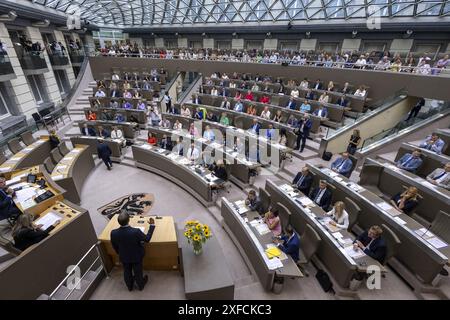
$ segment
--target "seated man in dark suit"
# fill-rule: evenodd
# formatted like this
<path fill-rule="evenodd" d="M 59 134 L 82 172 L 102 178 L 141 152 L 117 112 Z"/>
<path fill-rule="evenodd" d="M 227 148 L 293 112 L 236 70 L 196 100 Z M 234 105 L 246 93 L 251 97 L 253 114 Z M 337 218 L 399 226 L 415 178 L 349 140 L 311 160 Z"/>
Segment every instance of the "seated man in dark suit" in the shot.
<path fill-rule="evenodd" d="M 411 153 L 405 153 L 396 163 L 397 167 L 404 170 L 414 173 L 418 170 L 418 168 L 422 165 L 423 161 L 421 158 L 421 152 L 418 148 Z"/>
<path fill-rule="evenodd" d="M 171 114 L 179 114 L 179 110 L 175 108 L 175 107 L 172 103 L 170 107 L 170 108 L 167 109 L 167 112 Z"/>
<path fill-rule="evenodd" d="M 107 129 L 102 127 L 103 126 L 99 126 L 98 128 L 99 136 L 103 138 L 108 138 L 110 137 L 110 133 Z"/>
<path fill-rule="evenodd" d="M 6 188 L 6 178 L 0 175 L 0 220 L 8 219 L 12 220 L 16 220 L 21 213 L 21 212 L 17 207 L 14 202 L 12 198 L 14 194 L 13 190 L 9 188 Z"/>
<path fill-rule="evenodd" d="M 149 223 L 150 225 L 147 234 L 143 233 L 140 229 L 129 226 L 129 215 L 125 212 L 121 212 L 118 217 L 120 228 L 111 231 L 111 244 L 119 256 L 119 259 L 123 266 L 124 272 L 124 279 L 129 291 L 132 291 L 134 282 L 135 280 L 139 290 L 142 291 L 148 280 L 148 275 L 143 276 L 143 260 L 145 253 L 143 242 L 149 242 L 155 229 L 155 224 L 153 218 L 149 218 Z"/>
<path fill-rule="evenodd" d="M 159 147 L 166 150 L 172 150 L 172 144 L 171 137 L 168 137 L 165 133 L 159 143 Z"/>
<path fill-rule="evenodd" d="M 369 230 L 364 232 L 358 236 L 355 240 L 353 244 L 355 249 L 359 248 L 364 251 L 364 253 L 383 264 L 386 254 L 387 248 L 386 244 L 384 240 L 381 236 L 383 231 L 379 226 L 373 225 Z"/>
<path fill-rule="evenodd" d="M 92 127 L 87 127 L 89 126 L 85 123 L 81 129 L 81 131 L 82 135 L 87 136 L 87 135 L 91 136 L 95 136 L 97 135 L 95 129 Z"/>
<path fill-rule="evenodd" d="M 328 190 L 327 186 L 327 182 L 324 180 L 320 180 L 319 185 L 318 187 L 313 190 L 309 196 L 310 199 L 312 200 L 319 206 L 324 210 L 327 211 L 330 206 L 332 198 L 332 194 L 330 190 Z"/>
<path fill-rule="evenodd" d="M 347 152 L 343 152 L 341 157 L 339 157 L 331 164 L 331 168 L 333 171 L 338 173 L 346 177 L 349 177 L 351 173 L 353 165 L 352 161 L 349 157 L 349 153 Z"/>
<path fill-rule="evenodd" d="M 300 239 L 296 232 L 295 232 L 291 226 L 287 226 L 285 235 L 281 236 L 279 240 L 275 240 L 278 244 L 279 249 L 283 251 L 285 253 L 291 256 L 295 263 L 299 260 Z"/>
<path fill-rule="evenodd" d="M 346 108 L 348 104 L 348 100 L 346 99 L 346 95 L 342 95 L 337 101 L 336 104 L 340 106 Z"/>
<path fill-rule="evenodd" d="M 294 179 L 292 183 L 294 187 L 298 189 L 301 192 L 306 195 L 309 195 L 311 186 L 312 185 L 313 177 L 311 173 L 310 174 L 309 169 L 306 165 L 305 167 L 303 167 L 301 172 L 298 172 Z"/>
<path fill-rule="evenodd" d="M 257 194 L 255 190 L 250 190 L 248 194 L 248 196 L 246 200 L 245 199 L 245 204 L 251 209 L 249 210 L 260 212 L 258 213 L 263 214 L 262 209 L 262 203 L 259 196 Z"/>
<path fill-rule="evenodd" d="M 307 93 L 305 95 L 305 99 L 310 100 L 315 100 L 315 95 L 312 91 L 311 89 L 308 89 Z"/>
<path fill-rule="evenodd" d="M 122 92 L 121 94 L 120 90 L 116 89 L 111 89 L 110 94 L 110 96 L 114 98 L 118 98 L 122 97 Z"/>
<path fill-rule="evenodd" d="M 294 110 L 296 109 L 296 103 L 293 97 L 290 97 L 290 98 L 288 102 L 285 107 L 289 109 Z"/>

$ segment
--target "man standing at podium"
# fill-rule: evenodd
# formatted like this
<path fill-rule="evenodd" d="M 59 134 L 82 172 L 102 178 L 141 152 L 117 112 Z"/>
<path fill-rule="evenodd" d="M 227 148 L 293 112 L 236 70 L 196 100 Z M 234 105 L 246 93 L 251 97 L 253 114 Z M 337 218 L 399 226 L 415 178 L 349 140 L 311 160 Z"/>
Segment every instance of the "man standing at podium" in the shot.
<path fill-rule="evenodd" d="M 148 242 L 151 240 L 155 227 L 155 223 L 153 218 L 148 219 L 150 225 L 147 234 L 143 233 L 140 229 L 132 227 L 128 224 L 130 219 L 128 213 L 122 212 L 118 215 L 119 228 L 111 231 L 111 242 L 114 249 L 119 256 L 119 259 L 123 266 L 124 272 L 124 279 L 129 291 L 132 291 L 134 282 L 136 282 L 138 289 L 142 291 L 148 281 L 148 275 L 143 276 L 143 260 L 145 253 L 144 242 Z"/>

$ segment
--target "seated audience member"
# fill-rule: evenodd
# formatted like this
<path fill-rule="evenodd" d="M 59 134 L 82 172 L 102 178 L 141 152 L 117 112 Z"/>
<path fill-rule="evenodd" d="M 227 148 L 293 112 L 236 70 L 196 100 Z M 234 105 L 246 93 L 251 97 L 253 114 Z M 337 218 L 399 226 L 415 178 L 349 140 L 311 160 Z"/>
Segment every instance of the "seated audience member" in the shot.
<path fill-rule="evenodd" d="M 300 238 L 291 226 L 286 227 L 286 234 L 280 237 L 280 239 L 275 241 L 278 245 L 279 249 L 283 251 L 286 254 L 290 255 L 295 263 L 299 260 Z"/>
<path fill-rule="evenodd" d="M 449 162 L 445 164 L 444 168 L 437 168 L 426 177 L 427 181 L 437 186 L 450 190 L 450 162 Z"/>
<path fill-rule="evenodd" d="M 102 127 L 103 126 L 99 126 L 98 129 L 98 133 L 99 137 L 103 138 L 106 139 L 104 138 L 108 138 L 110 137 L 110 133 L 107 129 Z"/>
<path fill-rule="evenodd" d="M 33 245 L 38 243 L 47 237 L 52 230 L 61 222 L 59 220 L 44 230 L 41 229 L 41 225 L 36 226 L 33 222 L 34 216 L 28 213 L 24 213 L 19 216 L 13 229 L 12 233 L 14 240 L 14 246 L 18 249 L 22 251 L 28 248 Z"/>
<path fill-rule="evenodd" d="M 300 109 L 301 112 L 306 113 L 310 113 L 311 109 L 311 105 L 309 104 L 308 100 L 304 100 L 304 101 L 301 106 Z"/>
<path fill-rule="evenodd" d="M 299 86 L 302 89 L 306 89 L 304 90 L 308 89 L 309 85 L 309 83 L 307 79 L 308 78 L 304 78 L 301 82 Z"/>
<path fill-rule="evenodd" d="M 320 105 L 318 109 L 315 110 L 313 114 L 321 118 L 326 118 L 328 117 L 328 113 L 327 108 L 326 108 L 322 105 Z"/>
<path fill-rule="evenodd" d="M 435 133 L 433 133 L 427 137 L 420 145 L 420 147 L 434 152 L 440 155 L 445 144 L 445 142 Z"/>
<path fill-rule="evenodd" d="M 246 94 L 244 99 L 246 100 L 253 101 L 254 99 L 254 97 L 251 91 L 248 91 L 247 94 Z"/>
<path fill-rule="evenodd" d="M 345 211 L 345 206 L 344 202 L 340 201 L 337 201 L 334 205 L 332 210 L 326 213 L 327 216 L 331 216 L 332 220 L 330 223 L 332 225 L 342 229 L 347 229 L 349 225 L 349 216 L 346 210 Z"/>
<path fill-rule="evenodd" d="M 256 107 L 253 105 L 249 105 L 247 108 L 247 109 L 246 113 L 250 115 L 256 115 Z"/>
<path fill-rule="evenodd" d="M 184 104 L 181 108 L 181 115 L 187 117 L 191 117 L 191 112 L 189 108 L 187 108 Z"/>
<path fill-rule="evenodd" d="M 260 87 L 258 86 L 256 82 L 255 82 L 251 88 L 251 91 L 260 91 Z"/>
<path fill-rule="evenodd" d="M 119 108 L 119 102 L 116 100 L 111 100 L 109 104 L 109 108 L 113 108 L 115 109 Z"/>
<path fill-rule="evenodd" d="M 183 156 L 184 154 L 183 138 L 182 137 L 178 137 L 178 139 L 172 149 L 172 153 L 174 153 L 178 155 Z"/>
<path fill-rule="evenodd" d="M 331 164 L 331 168 L 333 171 L 348 177 L 352 168 L 353 164 L 351 159 L 349 157 L 349 153 L 345 152 L 343 152 L 341 157 L 339 157 Z"/>
<path fill-rule="evenodd" d="M 334 87 L 335 89 L 333 81 L 329 81 L 327 88 L 327 91 L 334 91 Z"/>
<path fill-rule="evenodd" d="M 139 100 L 137 104 L 137 108 L 135 109 L 140 110 L 147 110 L 147 106 L 146 103 L 141 100 Z"/>
<path fill-rule="evenodd" d="M 148 131 L 148 137 L 147 142 L 151 145 L 153 146 L 157 144 L 157 139 L 155 135 L 150 131 Z"/>
<path fill-rule="evenodd" d="M 270 120 L 271 113 L 268 106 L 264 107 L 264 108 L 262 112 L 261 111 L 260 117 L 264 118 L 262 119 Z"/>
<path fill-rule="evenodd" d="M 249 130 L 251 132 L 254 134 L 259 134 L 259 129 L 260 131 L 261 126 L 258 121 L 257 119 L 253 119 L 253 121 L 252 125 Z"/>
<path fill-rule="evenodd" d="M 209 125 L 207 125 L 203 134 L 203 138 L 207 140 L 209 142 L 213 142 L 215 139 L 215 135 L 213 129 L 212 131 Z"/>
<path fill-rule="evenodd" d="M 211 93 L 210 94 L 214 96 L 218 96 L 218 91 L 216 87 L 214 87 L 211 89 Z"/>
<path fill-rule="evenodd" d="M 336 104 L 344 108 L 347 107 L 348 103 L 348 100 L 346 99 L 346 95 L 342 95 L 336 102 Z"/>
<path fill-rule="evenodd" d="M 240 91 L 236 91 L 236 93 L 234 99 L 237 100 L 241 100 L 242 98 L 243 97 L 241 92 Z"/>
<path fill-rule="evenodd" d="M 321 90 L 323 88 L 322 81 L 321 83 L 320 79 L 317 79 L 315 83 L 313 88 L 316 90 Z"/>
<path fill-rule="evenodd" d="M 117 86 L 115 86 L 111 89 L 110 94 L 110 96 L 113 98 L 118 98 L 122 97 L 122 93 L 117 88 Z"/>
<path fill-rule="evenodd" d="M 407 190 L 401 193 L 400 192 L 393 196 L 390 202 L 396 209 L 408 215 L 410 215 L 417 206 L 418 204 L 418 189 L 415 187 L 409 187 Z"/>
<path fill-rule="evenodd" d="M 134 90 L 133 97 L 131 98 L 137 99 L 141 99 L 142 97 L 142 93 L 141 95 L 140 91 L 136 90 Z"/>
<path fill-rule="evenodd" d="M 121 113 L 117 113 L 115 116 L 115 121 L 117 121 L 119 123 L 125 122 L 125 118 L 123 114 Z"/>
<path fill-rule="evenodd" d="M 268 95 L 263 95 L 260 100 L 261 103 L 268 104 L 270 103 L 270 99 Z"/>
<path fill-rule="evenodd" d="M 198 95 L 194 95 L 192 98 L 192 103 L 195 104 L 202 104 L 201 99 Z"/>
<path fill-rule="evenodd" d="M 288 126 L 292 127 L 296 127 L 298 122 L 297 117 L 296 119 L 294 115 L 290 115 L 286 123 Z"/>
<path fill-rule="evenodd" d="M 354 95 L 357 96 L 363 97 L 366 96 L 366 91 L 363 86 L 361 86 L 355 91 Z"/>
<path fill-rule="evenodd" d="M 294 99 L 294 97 L 290 97 L 288 102 L 285 107 L 289 109 L 294 110 L 296 109 L 296 103 Z"/>
<path fill-rule="evenodd" d="M 89 121 L 95 121 L 97 120 L 97 116 L 96 113 L 90 110 L 88 110 L 87 119 Z"/>
<path fill-rule="evenodd" d="M 359 129 L 354 129 L 349 141 L 348 147 L 347 148 L 347 152 L 352 155 L 354 155 L 361 140 L 360 133 Z"/>
<path fill-rule="evenodd" d="M 360 249 L 367 255 L 373 258 L 379 262 L 383 264 L 386 255 L 387 247 L 382 235 L 383 230 L 379 226 L 373 225 L 375 226 L 371 226 L 369 230 L 364 232 L 358 236 L 355 240 L 353 244 L 355 250 Z"/>
<path fill-rule="evenodd" d="M 114 126 L 112 131 L 111 132 L 111 139 L 120 140 L 121 142 L 122 147 L 125 147 L 126 145 L 126 139 L 124 137 L 122 130 L 121 130 L 116 126 Z"/>
<path fill-rule="evenodd" d="M 321 103 L 325 104 L 329 102 L 329 96 L 327 92 L 325 92 L 327 91 L 323 92 L 321 96 L 319 97 L 318 101 Z"/>
<path fill-rule="evenodd" d="M 402 156 L 396 163 L 397 167 L 404 170 L 414 173 L 418 170 L 418 168 L 422 165 L 423 161 L 421 158 L 421 152 L 418 148 L 411 153 L 407 153 Z"/>
<path fill-rule="evenodd" d="M 204 113 L 202 108 L 197 108 L 194 110 L 194 114 L 193 117 L 198 120 L 203 120 L 204 118 Z"/>
<path fill-rule="evenodd" d="M 150 109 L 150 110 L 149 114 L 150 122 L 152 126 L 159 126 L 160 120 L 161 122 L 161 118 L 159 114 L 158 110 L 156 106 L 148 108 Z"/>
<path fill-rule="evenodd" d="M 132 103 L 129 101 L 124 101 L 123 105 L 122 106 L 123 109 L 132 109 L 133 107 Z"/>
<path fill-rule="evenodd" d="M 21 211 L 17 207 L 15 203 L 12 198 L 15 194 L 13 189 L 6 187 L 6 179 L 2 174 L 0 177 L 0 221 L 5 219 L 16 220 L 19 215 L 21 215 Z"/>
<path fill-rule="evenodd" d="M 167 112 L 171 114 L 179 114 L 180 112 L 172 103 L 170 107 L 170 108 L 167 109 Z"/>
<path fill-rule="evenodd" d="M 160 142 L 159 143 L 159 147 L 166 150 L 172 150 L 172 142 L 170 137 L 165 134 L 162 137 Z"/>
<path fill-rule="evenodd" d="M 196 137 L 199 136 L 199 132 L 197 128 L 194 123 L 191 123 L 189 129 L 189 134 Z"/>
<path fill-rule="evenodd" d="M 341 93 L 346 94 L 350 94 L 350 86 L 348 82 L 347 81 L 344 85 L 344 86 L 340 91 Z"/>
<path fill-rule="evenodd" d="M 160 122 L 159 126 L 166 129 L 170 129 L 171 128 L 171 124 L 169 120 L 167 118 L 163 118 Z"/>
<path fill-rule="evenodd" d="M 327 188 L 327 182 L 324 180 L 320 180 L 319 185 L 319 186 L 312 190 L 312 191 L 308 197 L 312 200 L 319 206 L 324 210 L 327 211 L 330 205 L 331 205 L 332 195 L 331 191 Z"/>
<path fill-rule="evenodd" d="M 218 122 L 218 119 L 215 113 L 211 112 L 208 112 L 206 118 L 206 120 L 213 122 Z"/>
<path fill-rule="evenodd" d="M 94 96 L 98 98 L 102 98 L 107 96 L 106 95 L 104 91 L 100 88 L 99 87 Z"/>
<path fill-rule="evenodd" d="M 308 89 L 305 95 L 305 99 L 309 100 L 313 100 L 315 99 L 315 95 L 313 91 L 310 89 Z"/>
<path fill-rule="evenodd" d="M 304 166 L 301 171 L 302 172 L 298 172 L 294 179 L 292 183 L 293 187 L 297 188 L 302 193 L 307 196 L 309 195 L 311 186 L 313 181 L 313 177 L 309 170 L 308 166 Z"/>
<path fill-rule="evenodd" d="M 90 126 L 88 127 L 87 123 L 84 123 L 82 128 L 81 129 L 81 134 L 85 136 L 95 136 L 97 135 L 95 130 L 94 128 Z"/>
<path fill-rule="evenodd" d="M 60 139 L 56 133 L 57 132 L 53 129 L 49 130 L 49 138 L 50 146 L 52 150 L 57 147 L 58 147 L 60 143 Z"/>
<path fill-rule="evenodd" d="M 264 217 L 264 221 L 272 232 L 273 236 L 280 236 L 282 232 L 282 228 L 278 211 L 271 208 L 269 208 L 269 211 L 265 213 Z"/>
<path fill-rule="evenodd" d="M 200 156 L 200 152 L 198 148 L 194 146 L 196 145 L 192 142 L 190 147 L 187 151 L 186 155 L 188 159 L 192 162 L 196 162 L 198 161 Z"/>
<path fill-rule="evenodd" d="M 287 146 L 287 132 L 285 128 L 281 128 L 280 130 L 280 134 L 278 140 L 278 144 L 282 145 L 283 146 Z"/>
<path fill-rule="evenodd" d="M 283 117 L 282 112 L 281 110 L 277 110 L 276 114 L 274 116 L 273 121 L 280 123 L 282 122 Z"/>
<path fill-rule="evenodd" d="M 266 131 L 266 138 L 269 140 L 273 138 L 271 137 L 275 137 L 275 129 L 273 128 L 273 124 L 271 123 L 269 123 L 268 128 Z"/>
<path fill-rule="evenodd" d="M 212 164 L 211 170 L 216 177 L 224 181 L 227 181 L 228 179 L 228 174 L 224 164 L 222 160 L 218 159 L 217 162 Z"/>
<path fill-rule="evenodd" d="M 220 124 L 227 126 L 231 125 L 230 124 L 230 121 L 226 113 L 224 112 L 222 112 L 220 120 Z"/>
<path fill-rule="evenodd" d="M 262 214 L 262 203 L 260 198 L 257 194 L 255 190 L 250 190 L 248 193 L 247 200 L 246 198 L 245 203 L 249 208 L 249 209 L 253 211 L 257 211 L 258 213 Z"/>
<path fill-rule="evenodd" d="M 176 120 L 173 126 L 173 129 L 176 130 L 182 130 L 182 124 L 178 121 L 180 120 Z"/>
<path fill-rule="evenodd" d="M 230 110 L 231 108 L 231 104 L 229 100 L 225 97 L 223 101 L 221 103 L 220 107 L 225 109 Z"/>
<path fill-rule="evenodd" d="M 132 97 L 132 95 L 130 91 L 126 90 L 125 89 L 123 96 L 123 97 L 127 99 L 131 99 Z"/>
<path fill-rule="evenodd" d="M 299 96 L 299 90 L 296 88 L 294 88 L 292 89 L 290 94 L 292 98 L 298 98 Z"/>

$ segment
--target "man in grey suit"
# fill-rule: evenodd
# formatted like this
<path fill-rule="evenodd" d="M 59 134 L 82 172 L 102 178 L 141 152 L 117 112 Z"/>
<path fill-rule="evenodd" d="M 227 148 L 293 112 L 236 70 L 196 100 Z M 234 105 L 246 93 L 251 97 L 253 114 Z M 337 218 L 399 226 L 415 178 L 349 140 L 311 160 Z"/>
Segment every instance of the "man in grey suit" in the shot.
<path fill-rule="evenodd" d="M 428 181 L 433 184 L 446 189 L 450 191 L 450 162 L 449 162 L 443 167 L 445 168 L 437 168 L 426 177 L 427 181 Z"/>

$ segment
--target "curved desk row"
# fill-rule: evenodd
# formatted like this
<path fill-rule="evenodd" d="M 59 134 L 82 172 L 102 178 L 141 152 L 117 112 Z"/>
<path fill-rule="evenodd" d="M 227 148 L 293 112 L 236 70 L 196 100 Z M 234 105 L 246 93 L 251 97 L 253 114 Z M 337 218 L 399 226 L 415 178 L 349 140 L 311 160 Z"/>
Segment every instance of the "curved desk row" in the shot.
<path fill-rule="evenodd" d="M 137 123 L 133 122 L 128 122 L 106 121 L 98 120 L 94 121 L 83 120 L 78 122 L 78 125 L 80 129 L 80 134 L 85 123 L 89 127 L 93 128 L 97 133 L 99 125 L 105 129 L 107 129 L 110 133 L 116 125 L 118 128 L 122 130 L 123 134 L 126 139 L 131 139 L 131 140 L 135 139 L 138 132 L 138 127 Z"/>
<path fill-rule="evenodd" d="M 303 275 L 290 256 L 284 254 L 278 258 L 269 259 L 265 251 L 269 245 L 273 245 L 271 232 L 263 234 L 260 234 L 254 225 L 250 224 L 256 219 L 260 218 L 258 213 L 253 211 L 249 211 L 241 201 L 230 201 L 226 198 L 222 198 L 221 214 L 223 218 L 224 226 L 234 242 L 245 256 L 247 264 L 251 265 L 254 271 L 258 277 L 263 287 L 268 291 L 272 290 L 273 285 L 276 278 L 289 278 L 302 277 Z M 243 211 L 240 210 L 243 205 Z M 242 213 L 245 209 L 247 212 Z"/>
<path fill-rule="evenodd" d="M 121 79 L 119 80 L 105 79 L 101 80 L 105 83 L 106 87 L 110 88 L 111 83 L 116 83 L 119 88 L 123 88 L 123 85 L 126 80 L 130 85 L 135 83 L 136 81 L 137 80 L 131 80 L 133 79 L 127 80 Z M 165 84 L 165 82 L 166 78 L 164 74 L 158 74 L 158 77 L 160 77 L 160 81 L 155 81 L 151 80 L 146 82 L 150 85 L 153 86 L 153 90 L 158 91 L 160 91 L 161 87 L 161 84 Z M 142 86 L 143 80 L 138 80 L 137 81 Z"/>
<path fill-rule="evenodd" d="M 363 112 L 365 104 L 366 97 L 362 97 L 351 94 L 346 94 L 346 98 L 350 101 L 348 106 L 352 108 L 352 111 L 357 112 Z M 316 96 L 316 97 L 320 96 L 323 92 L 327 91 L 329 96 L 332 100 L 337 101 L 344 94 L 336 91 L 329 91 L 321 89 L 317 89 L 311 88 L 311 90 Z M 295 88 L 299 89 L 299 95 L 304 96 L 308 90 L 297 86 L 295 87 L 291 86 L 285 85 L 283 93 L 285 95 L 290 96 L 291 91 Z M 275 94 L 279 93 L 280 85 L 279 83 L 269 83 L 269 89 L 273 91 L 267 94 Z M 248 88 L 251 88 L 255 82 L 254 80 L 247 81 L 239 80 L 233 80 L 236 84 L 239 89 L 242 82 L 246 83 Z M 223 79 L 210 79 L 214 82 L 215 86 L 219 86 L 222 80 Z M 257 82 L 257 83 L 260 88 L 265 88 L 265 83 L 261 81 Z M 229 79 L 228 82 L 224 83 L 227 88 L 229 88 Z M 355 90 L 353 86 L 349 86 L 354 92 Z"/>
<path fill-rule="evenodd" d="M 73 146 L 80 145 L 89 145 L 89 154 L 97 154 L 98 137 L 86 136 L 76 136 L 70 138 L 71 142 Z M 108 145 L 112 151 L 111 160 L 117 162 L 121 162 L 122 158 L 122 144 L 120 140 L 104 139 L 104 143 Z"/>
<path fill-rule="evenodd" d="M 125 121 L 130 122 L 137 122 L 141 127 L 145 125 L 147 121 L 147 110 L 130 109 L 120 108 L 112 108 L 105 106 L 106 107 L 94 108 L 95 107 L 87 108 L 83 108 L 86 119 L 88 118 L 88 112 L 91 111 L 96 114 L 97 119 L 105 121 L 113 121 L 117 113 L 124 115 Z"/>
<path fill-rule="evenodd" d="M 355 293 L 348 290 L 350 282 L 356 272 L 366 272 L 368 267 L 372 265 L 378 266 L 384 272 L 384 267 L 377 261 L 360 251 L 356 254 L 353 250 L 352 241 L 354 240 L 354 236 L 346 230 L 342 229 L 336 232 L 335 228 L 326 223 L 321 222 L 316 218 L 325 216 L 324 210 L 315 204 L 308 198 L 300 192 L 295 192 L 291 186 L 283 181 L 274 182 L 270 180 L 266 180 L 265 190 L 270 194 L 271 203 L 275 203 L 279 202 L 285 206 L 291 212 L 290 223 L 295 230 L 302 235 L 307 224 L 313 227 L 319 235 L 322 240 L 315 255 L 321 262 L 337 284 L 342 293 L 348 295 L 354 295 Z"/>
<path fill-rule="evenodd" d="M 324 103 L 319 102 L 315 100 L 308 100 L 312 108 L 311 113 L 313 112 L 321 106 L 327 107 L 328 113 L 328 118 L 322 121 L 329 126 L 336 127 L 340 126 L 342 124 L 344 117 L 344 108 L 340 106 L 334 104 Z M 290 96 L 280 95 L 273 95 L 269 105 L 272 105 L 281 107 L 285 107 L 289 101 Z M 248 90 L 230 89 L 230 93 L 233 97 L 236 92 L 241 92 L 244 97 Z M 295 101 L 299 109 L 301 104 L 306 98 L 294 98 Z M 254 96 L 259 96 L 255 101 L 246 101 L 253 102 L 259 102 L 261 97 L 266 93 L 257 93 L 253 92 Z M 210 88 L 205 88 L 202 92 L 209 94 L 211 92 Z M 244 98 L 240 100 L 245 100 Z"/>
<path fill-rule="evenodd" d="M 263 159 L 267 164 L 269 160 L 273 160 L 272 165 L 279 167 L 282 161 L 278 161 L 278 166 L 277 165 L 277 160 L 284 159 L 286 153 L 291 153 L 292 149 L 280 144 L 275 141 L 269 140 L 261 135 L 257 135 L 243 129 L 230 126 L 223 125 L 218 122 L 213 122 L 206 120 L 201 120 L 202 133 L 207 125 L 209 125 L 211 129 L 219 130 L 224 138 L 228 139 L 226 134 L 230 134 L 240 138 L 243 142 L 246 141 L 249 148 L 254 149 L 258 147 L 260 159 Z M 197 123 L 201 121 L 192 118 L 179 115 L 163 113 L 163 117 L 169 120 L 173 124 L 177 119 L 187 131 L 191 123 Z M 278 159 L 270 159 L 273 151 L 278 157 Z M 217 141 L 221 144 L 221 140 L 216 137 Z"/>
<path fill-rule="evenodd" d="M 440 248 L 435 248 L 429 240 L 433 241 L 431 237 L 423 237 L 424 227 L 408 215 L 401 213 L 369 190 L 332 171 L 327 168 L 320 169 L 310 165 L 310 169 L 315 175 L 317 180 L 322 179 L 327 181 L 330 185 L 334 186 L 333 195 L 333 201 L 343 201 L 345 204 L 347 197 L 360 207 L 361 211 L 358 216 L 357 223 L 362 229 L 367 230 L 373 225 L 380 225 L 385 224 L 394 232 L 401 242 L 397 248 L 394 258 L 403 265 L 401 268 L 395 268 L 400 272 L 408 270 L 410 275 L 404 279 L 408 280 L 414 278 L 420 279 L 426 284 L 430 284 L 440 272 L 445 264 L 448 263 L 448 256 L 450 256 L 450 247 L 447 245 Z M 394 266 L 399 264 L 390 260 L 390 264 Z"/>
<path fill-rule="evenodd" d="M 33 166 L 43 163 L 46 158 L 50 155 L 51 148 L 50 143 L 47 137 L 42 137 L 30 145 L 24 148 L 3 163 L 0 167 L 0 173 Z"/>
<path fill-rule="evenodd" d="M 204 169 L 199 166 L 193 166 L 190 161 L 186 158 L 173 153 L 167 150 L 152 146 L 148 144 L 132 145 L 133 157 L 137 167 L 142 168 L 162 176 L 172 181 L 187 191 L 204 205 L 207 207 L 213 205 L 213 197 L 212 192 L 213 188 L 223 185 L 224 181 L 213 176 L 209 171 Z"/>
<path fill-rule="evenodd" d="M 250 172 L 261 166 L 259 163 L 253 161 L 247 160 L 244 154 L 240 154 L 232 149 L 227 147 L 224 145 L 217 142 L 210 142 L 203 138 L 196 138 L 194 141 L 202 144 L 202 150 L 205 150 L 210 153 L 216 159 L 222 159 L 226 165 L 230 170 L 231 175 L 240 181 L 240 184 L 248 185 L 250 181 Z M 174 141 L 179 137 L 183 137 L 185 141 L 191 141 L 192 137 L 187 131 L 183 131 L 163 128 L 159 127 L 148 127 L 148 131 L 153 133 L 159 140 L 165 135 L 169 137 Z M 184 150 L 188 150 L 189 144 L 184 146 Z"/>
<path fill-rule="evenodd" d="M 79 204 L 81 200 L 80 198 L 81 190 L 85 180 L 95 165 L 92 155 L 92 149 L 87 145 L 76 145 L 73 149 L 60 160 L 51 173 L 52 180 L 66 190 L 65 197 L 71 202 Z"/>
<path fill-rule="evenodd" d="M 136 88 L 133 88 L 129 89 L 125 89 L 128 91 L 132 93 L 136 90 L 137 91 L 141 94 L 142 98 L 138 98 L 140 99 L 153 100 L 154 95 L 157 94 L 158 96 L 158 91 L 152 90 L 145 90 Z M 105 93 L 105 97 L 95 97 L 95 96 L 97 89 L 93 87 L 93 96 L 89 98 L 93 98 L 92 97 L 99 99 L 108 99 L 113 98 L 115 97 L 111 97 L 111 89 L 102 89 Z M 116 90 L 120 90 L 120 91 L 122 95 L 125 90 L 120 87 Z M 121 99 L 132 100 L 130 99 L 121 97 L 117 97 L 117 99 Z"/>

